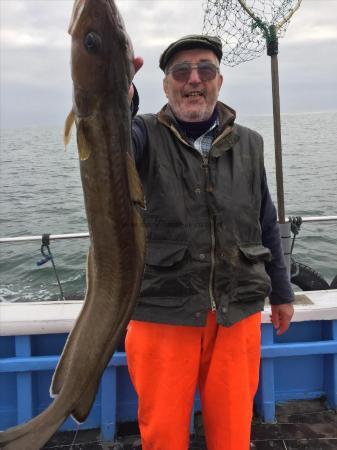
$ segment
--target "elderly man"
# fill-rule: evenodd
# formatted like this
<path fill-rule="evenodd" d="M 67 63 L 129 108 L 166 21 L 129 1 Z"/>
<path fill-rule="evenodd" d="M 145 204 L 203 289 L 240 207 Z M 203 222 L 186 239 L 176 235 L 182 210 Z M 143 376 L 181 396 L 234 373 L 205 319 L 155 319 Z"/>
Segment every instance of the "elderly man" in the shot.
<path fill-rule="evenodd" d="M 221 40 L 212 36 L 190 35 L 173 43 L 161 54 L 160 67 L 165 73 L 163 86 L 168 102 L 159 113 L 136 116 L 133 123 L 133 136 L 135 159 L 144 188 L 147 207 L 143 217 L 147 228 L 147 245 L 146 268 L 139 301 L 126 335 L 126 349 L 130 374 L 139 398 L 139 421 L 143 450 L 188 450 L 189 427 L 196 387 L 199 389 L 208 450 L 245 450 L 249 448 L 253 400 L 257 388 L 260 354 L 260 312 L 268 295 L 272 305 L 272 320 L 279 335 L 287 330 L 293 313 L 293 296 L 282 254 L 275 209 L 268 190 L 263 159 L 263 141 L 259 134 L 235 123 L 235 111 L 217 100 L 223 80 L 219 67 L 222 56 Z M 138 57 L 134 62 L 137 70 L 143 62 Z"/>

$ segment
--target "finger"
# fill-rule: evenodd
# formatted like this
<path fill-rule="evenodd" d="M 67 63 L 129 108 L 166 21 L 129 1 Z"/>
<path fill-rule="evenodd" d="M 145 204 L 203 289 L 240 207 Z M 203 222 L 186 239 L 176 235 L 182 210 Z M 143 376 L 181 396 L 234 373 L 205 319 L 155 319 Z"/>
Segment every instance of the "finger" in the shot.
<path fill-rule="evenodd" d="M 279 335 L 281 335 L 287 331 L 290 325 L 290 323 L 286 321 L 282 321 L 278 329 L 277 330 L 276 334 Z"/>
<path fill-rule="evenodd" d="M 144 62 L 143 58 L 138 56 L 139 57 L 135 57 L 133 61 L 134 66 L 135 70 L 135 73 L 139 71 L 138 70 L 142 67 Z"/>
<path fill-rule="evenodd" d="M 282 313 L 279 315 L 279 321 L 281 322 L 285 322 L 290 323 L 292 318 L 292 315 L 288 314 Z"/>
<path fill-rule="evenodd" d="M 271 317 L 271 322 L 272 322 L 275 329 L 278 329 L 280 327 L 280 323 L 278 314 L 272 314 Z"/>

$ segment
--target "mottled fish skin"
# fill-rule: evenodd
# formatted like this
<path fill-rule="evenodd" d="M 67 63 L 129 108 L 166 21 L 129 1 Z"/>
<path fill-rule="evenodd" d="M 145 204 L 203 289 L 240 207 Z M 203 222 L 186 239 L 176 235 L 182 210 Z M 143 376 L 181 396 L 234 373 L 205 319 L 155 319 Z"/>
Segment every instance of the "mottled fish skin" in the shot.
<path fill-rule="evenodd" d="M 76 123 L 81 176 L 90 238 L 90 247 L 87 266 L 87 292 L 82 310 L 68 339 L 53 377 L 50 394 L 55 398 L 49 407 L 38 416 L 26 423 L 0 433 L 0 448 L 18 450 L 36 450 L 42 447 L 70 414 L 78 421 L 83 421 L 87 417 L 95 397 L 100 378 L 130 318 L 137 299 L 143 274 L 145 246 L 145 231 L 138 209 L 144 206 L 142 191 L 132 157 L 130 109 L 128 103 L 128 90 L 134 73 L 132 48 L 121 18 L 113 0 L 75 0 L 69 31 L 72 38 L 72 75 L 74 88 L 73 109 L 67 120 L 65 143 L 68 139 L 72 120 Z"/>

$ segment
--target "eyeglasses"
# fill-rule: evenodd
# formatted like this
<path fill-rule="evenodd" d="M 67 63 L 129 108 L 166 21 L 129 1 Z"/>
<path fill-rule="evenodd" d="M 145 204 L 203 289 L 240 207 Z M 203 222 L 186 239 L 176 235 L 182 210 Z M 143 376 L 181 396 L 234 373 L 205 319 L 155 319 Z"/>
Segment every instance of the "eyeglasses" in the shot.
<path fill-rule="evenodd" d="M 189 80 L 191 73 L 193 69 L 197 69 L 199 77 L 201 81 L 209 81 L 214 79 L 219 71 L 219 67 L 218 67 L 212 63 L 204 61 L 205 62 L 200 62 L 196 64 L 193 64 L 186 62 L 176 64 L 169 69 L 166 74 L 171 73 L 174 80 L 180 82 L 186 82 Z"/>

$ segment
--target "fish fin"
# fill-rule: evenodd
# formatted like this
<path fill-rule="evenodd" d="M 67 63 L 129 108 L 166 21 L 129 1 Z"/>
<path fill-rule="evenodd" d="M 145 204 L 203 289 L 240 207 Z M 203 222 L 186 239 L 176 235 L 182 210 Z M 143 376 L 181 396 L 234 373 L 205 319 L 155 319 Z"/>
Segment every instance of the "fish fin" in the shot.
<path fill-rule="evenodd" d="M 75 352 L 76 336 L 76 324 L 67 341 L 53 377 L 50 390 L 52 395 L 54 396 L 60 392 L 68 374 L 69 360 L 71 360 L 74 350 Z M 96 396 L 101 374 L 98 377 L 91 379 L 88 385 L 73 409 L 71 415 L 79 423 L 84 422 L 89 413 Z M 86 271 L 87 285 L 87 291 L 86 298 L 90 298 L 94 276 L 94 261 L 93 252 L 90 247 L 87 258 L 87 267 Z M 83 304 L 83 308 L 79 317 L 85 313 L 85 308 Z"/>
<path fill-rule="evenodd" d="M 75 115 L 73 111 L 74 110 L 71 110 L 68 115 L 65 122 L 64 133 L 64 137 L 63 137 L 65 148 L 65 150 L 70 141 L 71 135 L 71 130 L 73 125 L 75 121 Z"/>
<path fill-rule="evenodd" d="M 98 389 L 99 384 L 102 373 L 98 373 L 94 378 L 90 380 L 90 382 L 82 394 L 80 399 L 76 404 L 71 413 L 71 415 L 74 419 L 76 421 L 80 423 L 84 422 L 88 415 L 95 400 Z"/>
<path fill-rule="evenodd" d="M 91 153 L 91 147 L 88 139 L 85 132 L 85 126 L 83 121 L 80 121 L 77 127 L 77 143 L 80 160 L 87 160 L 89 157 Z"/>
<path fill-rule="evenodd" d="M 60 393 L 67 376 L 70 364 L 74 354 L 77 341 L 77 336 L 80 319 L 84 316 L 86 309 L 86 300 L 91 298 L 91 293 L 94 277 L 94 272 L 92 268 L 93 260 L 92 250 L 90 247 L 87 258 L 87 267 L 86 271 L 87 289 L 86 296 L 80 313 L 73 328 L 70 333 L 65 344 L 52 378 L 50 389 L 50 396 L 55 397 Z"/>
<path fill-rule="evenodd" d="M 133 202 L 139 205 L 143 208 L 145 208 L 145 200 L 143 191 L 141 183 L 136 167 L 134 159 L 127 151 L 127 165 L 128 181 L 130 194 L 132 202 Z"/>
<path fill-rule="evenodd" d="M 95 400 L 104 367 L 102 370 L 97 371 L 91 378 L 89 383 L 81 395 L 75 406 L 72 410 L 71 415 L 75 421 L 80 423 L 84 422 L 88 415 Z M 110 347 L 109 353 L 113 354 L 114 351 L 118 342 L 120 342 L 120 338 L 114 339 L 109 343 Z M 123 333 L 122 334 L 119 329 L 118 336 L 124 335 L 124 329 L 122 329 Z"/>
<path fill-rule="evenodd" d="M 54 373 L 50 389 L 51 396 L 55 396 L 61 392 L 69 373 L 69 366 L 77 347 L 78 336 L 82 331 L 80 326 L 86 319 L 88 313 L 90 313 L 90 298 L 92 298 L 93 287 L 95 278 L 94 263 L 94 257 L 92 249 L 90 247 L 87 260 L 87 292 L 85 301 L 83 307 L 74 327 L 71 332 L 64 347 L 61 357 Z M 105 366 L 98 365 L 80 396 L 72 407 L 71 416 L 79 423 L 84 422 L 89 413 L 95 399 L 101 376 Z M 115 347 L 117 339 L 111 339 L 109 342 L 109 347 L 104 348 L 108 355 L 106 361 L 108 362 Z M 101 362 L 104 358 L 104 355 L 102 355 Z"/>
<path fill-rule="evenodd" d="M 56 399 L 46 410 L 31 420 L 21 425 L 16 426 L 0 432 L 0 448 L 4 450 L 37 450 L 42 448 L 45 444 L 59 428 L 69 415 L 69 409 L 65 408 L 58 404 L 60 400 Z"/>

